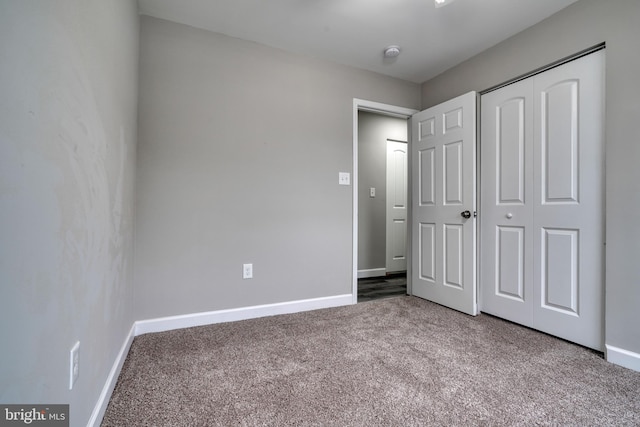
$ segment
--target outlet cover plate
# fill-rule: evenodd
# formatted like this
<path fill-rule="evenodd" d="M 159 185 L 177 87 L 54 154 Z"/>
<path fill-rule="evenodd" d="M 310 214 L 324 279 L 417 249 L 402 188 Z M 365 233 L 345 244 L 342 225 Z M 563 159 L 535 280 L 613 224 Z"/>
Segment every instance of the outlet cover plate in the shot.
<path fill-rule="evenodd" d="M 243 264 L 243 279 L 249 279 L 253 278 L 253 265 L 251 264 Z"/>

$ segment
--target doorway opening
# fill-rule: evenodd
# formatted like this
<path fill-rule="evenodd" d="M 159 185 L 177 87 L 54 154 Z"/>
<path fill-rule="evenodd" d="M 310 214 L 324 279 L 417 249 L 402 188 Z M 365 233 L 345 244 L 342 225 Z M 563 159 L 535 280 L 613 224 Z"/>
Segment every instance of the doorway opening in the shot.
<path fill-rule="evenodd" d="M 403 161 L 401 151 L 389 149 L 403 143 L 408 147 L 409 135 L 409 125 L 408 120 L 417 110 L 363 100 L 354 99 L 353 110 L 353 246 L 353 286 L 352 291 L 353 303 L 379 298 L 410 293 L 410 283 L 407 283 L 407 273 L 410 266 L 406 264 L 409 249 L 406 238 L 409 234 L 407 213 L 409 202 L 409 180 L 407 156 Z M 405 181 L 400 180 L 400 189 L 404 183 L 406 191 L 404 198 L 404 217 L 387 213 L 388 190 L 387 173 L 389 160 L 392 162 L 391 170 L 397 170 L 395 176 L 406 176 Z M 393 233 L 398 237 L 387 238 L 388 233 Z M 401 200 L 396 204 L 401 206 L 394 214 L 402 210 Z"/>

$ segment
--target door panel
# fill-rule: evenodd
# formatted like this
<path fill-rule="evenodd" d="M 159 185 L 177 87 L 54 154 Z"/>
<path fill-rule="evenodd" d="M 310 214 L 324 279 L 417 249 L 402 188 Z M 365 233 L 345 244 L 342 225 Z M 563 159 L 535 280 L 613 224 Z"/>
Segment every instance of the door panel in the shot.
<path fill-rule="evenodd" d="M 444 261 L 445 271 L 444 284 L 453 288 L 463 289 L 463 268 L 464 264 L 463 253 L 463 226 L 458 224 L 444 224 Z"/>
<path fill-rule="evenodd" d="M 387 140 L 387 161 L 386 184 L 387 189 L 386 208 L 386 256 L 385 267 L 387 273 L 406 271 L 407 267 L 407 242 L 406 238 L 407 232 L 407 207 L 408 191 L 407 186 L 408 174 L 407 170 L 408 162 L 408 150 L 406 142 Z"/>
<path fill-rule="evenodd" d="M 419 279 L 433 284 L 435 281 L 435 249 L 436 245 L 435 236 L 435 224 L 429 223 L 420 223 L 418 242 L 419 240 L 419 255 L 418 257 L 420 261 L 418 275 Z"/>
<path fill-rule="evenodd" d="M 570 203 L 577 202 L 578 182 L 578 83 L 575 79 L 554 84 L 544 89 L 539 89 L 540 101 L 540 116 L 539 127 L 541 147 L 541 154 L 543 187 L 543 203 Z M 547 76 L 540 76 L 537 81 Z"/>
<path fill-rule="evenodd" d="M 533 291 L 531 284 L 533 277 L 533 246 L 532 211 L 528 204 L 533 198 L 533 173 L 531 169 L 533 154 L 533 113 L 530 83 L 522 81 L 481 96 L 482 121 L 481 132 L 481 174 L 480 246 L 481 301 L 482 311 L 530 326 L 533 321 Z"/>
<path fill-rule="evenodd" d="M 435 148 L 432 147 L 419 151 L 418 173 L 420 177 L 418 184 L 420 197 L 419 202 L 420 206 L 435 206 Z"/>
<path fill-rule="evenodd" d="M 475 217 L 462 218 L 461 211 L 475 212 L 476 160 L 475 156 L 476 114 L 476 92 L 471 92 L 412 116 L 412 180 L 413 184 L 412 229 L 418 231 L 412 235 L 412 265 L 417 266 L 412 273 L 412 294 L 472 315 L 477 315 L 476 290 L 476 242 Z"/>
<path fill-rule="evenodd" d="M 481 247 L 481 270 L 482 310 L 598 350 L 603 350 L 603 282 L 604 246 L 603 147 L 602 140 L 604 51 L 600 51 L 482 96 L 481 162 L 482 166 Z"/>
<path fill-rule="evenodd" d="M 496 295 L 505 298 L 512 299 L 518 302 L 524 302 L 525 272 L 525 241 L 524 237 L 525 233 L 524 227 L 516 227 L 498 226 L 496 240 L 497 247 L 496 268 Z"/>
<path fill-rule="evenodd" d="M 462 141 L 456 141 L 444 145 L 444 186 L 445 191 L 444 204 L 447 205 L 463 205 L 462 196 L 463 196 L 462 191 L 463 174 L 462 167 Z"/>
<path fill-rule="evenodd" d="M 541 246 L 542 250 L 541 263 L 542 274 L 541 293 L 541 304 L 543 308 L 562 312 L 573 316 L 578 314 L 578 255 L 579 249 L 578 240 L 579 230 L 569 230 L 544 228 L 542 232 L 542 239 Z"/>
<path fill-rule="evenodd" d="M 496 138 L 497 162 L 496 169 L 498 186 L 498 204 L 524 204 L 525 170 L 524 171 L 525 153 L 525 100 L 521 96 L 507 100 L 496 108 Z"/>
<path fill-rule="evenodd" d="M 603 138 L 604 96 L 603 92 L 605 51 L 601 50 L 534 77 L 533 87 L 535 99 L 534 122 L 534 192 L 534 227 L 536 238 L 534 242 L 534 328 L 598 350 L 604 350 L 604 151 Z"/>
<path fill-rule="evenodd" d="M 455 129 L 463 129 L 463 120 L 462 122 L 463 115 L 463 111 L 462 107 L 460 107 L 448 112 L 444 113 L 444 134 Z"/>

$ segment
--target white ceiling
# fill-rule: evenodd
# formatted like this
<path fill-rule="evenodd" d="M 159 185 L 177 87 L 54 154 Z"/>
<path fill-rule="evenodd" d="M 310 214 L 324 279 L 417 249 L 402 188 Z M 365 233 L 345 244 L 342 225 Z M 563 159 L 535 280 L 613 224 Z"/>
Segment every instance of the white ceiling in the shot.
<path fill-rule="evenodd" d="M 423 82 L 553 14 L 578 0 L 456 0 L 445 7 L 435 8 L 433 0 L 138 0 L 140 13 L 189 25 L 293 52 L 373 71 L 417 83 Z M 400 45 L 402 50 L 400 56 L 394 60 L 383 59 L 383 49 L 389 45 Z"/>

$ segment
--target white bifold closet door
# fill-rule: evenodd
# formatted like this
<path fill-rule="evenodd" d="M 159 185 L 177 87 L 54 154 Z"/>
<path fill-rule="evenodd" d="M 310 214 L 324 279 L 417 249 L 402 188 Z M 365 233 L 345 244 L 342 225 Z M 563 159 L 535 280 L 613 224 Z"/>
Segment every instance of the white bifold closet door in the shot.
<path fill-rule="evenodd" d="M 601 50 L 481 96 L 481 174 L 480 249 L 481 310 L 486 312 L 598 350 L 604 348 L 604 192 L 603 97 L 604 51 Z"/>

